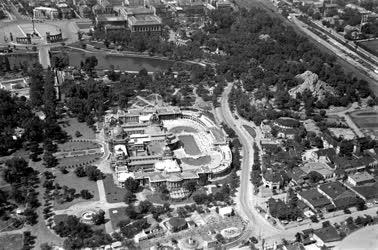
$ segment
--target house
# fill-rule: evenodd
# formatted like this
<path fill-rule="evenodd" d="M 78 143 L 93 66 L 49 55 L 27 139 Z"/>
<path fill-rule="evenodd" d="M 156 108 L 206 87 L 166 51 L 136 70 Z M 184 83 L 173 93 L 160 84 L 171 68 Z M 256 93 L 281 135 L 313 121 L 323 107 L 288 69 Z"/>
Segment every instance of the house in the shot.
<path fill-rule="evenodd" d="M 375 182 L 371 183 L 367 183 L 363 185 L 359 186 L 353 186 L 349 187 L 351 191 L 353 191 L 356 195 L 367 203 L 372 203 L 377 204 L 378 202 L 378 182 Z"/>
<path fill-rule="evenodd" d="M 294 243 L 292 243 L 288 245 L 283 245 L 282 248 L 284 250 L 305 250 L 305 248 L 303 244 L 304 243 L 296 242 Z"/>
<path fill-rule="evenodd" d="M 233 208 L 229 206 L 225 207 L 221 207 L 219 210 L 219 215 L 221 215 L 223 217 L 228 217 L 232 216 L 232 215 L 234 212 Z"/>
<path fill-rule="evenodd" d="M 339 142 L 333 137 L 330 135 L 326 133 L 324 133 L 321 138 L 323 142 L 323 146 L 325 149 L 330 148 L 335 148 L 337 155 L 339 152 L 339 145 L 338 147 Z"/>
<path fill-rule="evenodd" d="M 322 133 L 319 127 L 317 126 L 315 121 L 311 119 L 306 119 L 308 120 L 303 121 L 303 125 L 305 128 L 307 132 L 311 132 L 314 133 L 318 136 L 322 134 Z"/>
<path fill-rule="evenodd" d="M 364 171 L 365 172 L 358 172 L 354 174 L 348 176 L 348 177 L 347 181 L 353 186 L 358 186 L 363 185 L 367 183 L 374 183 L 375 181 L 373 176 L 368 173 Z"/>
<path fill-rule="evenodd" d="M 337 154 L 336 155 L 336 150 L 333 148 L 324 148 L 326 149 L 321 149 L 311 152 L 310 157 L 308 160 L 316 162 L 331 163 L 333 162 Z"/>
<path fill-rule="evenodd" d="M 269 170 L 263 174 L 262 177 L 263 185 L 267 188 L 274 190 L 279 189 L 282 183 L 283 183 L 283 179 L 280 173 L 274 172 L 271 169 L 269 172 Z"/>
<path fill-rule="evenodd" d="M 373 168 L 377 167 L 378 163 L 377 159 L 369 155 L 365 155 L 361 157 L 339 157 L 335 158 L 335 162 L 334 162 L 336 170 L 335 172 L 336 176 L 341 177 L 345 174 L 350 174 L 365 170 L 369 168 Z"/>
<path fill-rule="evenodd" d="M 150 216 L 148 216 L 147 219 L 148 224 L 150 225 L 148 228 L 144 229 L 134 237 L 134 239 L 136 243 L 140 243 L 142 241 L 147 240 L 149 239 L 163 236 L 165 233 L 165 232 L 162 226 L 160 226 L 158 222 Z"/>
<path fill-rule="evenodd" d="M 337 231 L 333 226 L 327 226 L 329 227 L 319 228 L 321 229 L 314 230 L 313 235 L 314 240 L 316 240 L 316 245 L 318 245 L 320 247 L 324 246 L 329 247 L 335 246 L 334 245 L 334 244 L 342 239 L 342 238 Z"/>
<path fill-rule="evenodd" d="M 329 208 L 333 207 L 329 199 L 323 195 L 315 189 L 312 189 L 304 191 L 297 193 L 298 199 L 302 201 L 314 211 L 321 210 L 324 208 L 328 207 Z"/>
<path fill-rule="evenodd" d="M 332 179 L 334 176 L 334 171 L 327 163 L 319 162 L 308 162 L 310 163 L 305 163 L 303 167 L 300 168 L 307 174 L 308 174 L 311 172 L 316 172 L 320 174 L 325 180 L 330 179 Z"/>
<path fill-rule="evenodd" d="M 216 8 L 219 9 L 232 11 L 233 10 L 233 6 L 231 2 L 227 0 L 220 0 L 216 2 Z"/>
<path fill-rule="evenodd" d="M 290 170 L 286 170 L 286 172 L 287 176 L 291 179 L 290 184 L 296 186 L 304 184 L 305 180 L 308 174 L 301 169 L 302 168 L 296 167 Z"/>
<path fill-rule="evenodd" d="M 317 188 L 320 193 L 325 196 L 329 199 L 336 209 L 343 209 L 351 207 L 356 205 L 360 202 L 356 194 L 348 189 L 344 185 L 337 181 L 334 182 L 328 183 L 320 185 Z"/>

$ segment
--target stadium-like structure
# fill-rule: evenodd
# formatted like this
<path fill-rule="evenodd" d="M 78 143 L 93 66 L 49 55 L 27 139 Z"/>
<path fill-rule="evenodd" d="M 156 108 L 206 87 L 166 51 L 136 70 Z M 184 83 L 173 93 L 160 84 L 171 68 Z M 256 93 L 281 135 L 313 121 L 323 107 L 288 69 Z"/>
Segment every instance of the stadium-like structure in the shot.
<path fill-rule="evenodd" d="M 130 177 L 140 181 L 142 185 L 150 186 L 153 190 L 164 184 L 170 192 L 171 198 L 180 198 L 186 195 L 187 190 L 182 187 L 184 183 L 191 180 L 197 181 L 201 178 L 208 179 L 227 174 L 232 160 L 232 156 L 227 137 L 222 128 L 200 111 L 182 110 L 176 107 L 160 107 L 131 109 L 126 112 L 119 110 L 115 113 L 108 111 L 105 117 L 104 130 L 106 138 L 112 151 L 111 164 L 115 171 L 116 180 L 120 186 Z"/>

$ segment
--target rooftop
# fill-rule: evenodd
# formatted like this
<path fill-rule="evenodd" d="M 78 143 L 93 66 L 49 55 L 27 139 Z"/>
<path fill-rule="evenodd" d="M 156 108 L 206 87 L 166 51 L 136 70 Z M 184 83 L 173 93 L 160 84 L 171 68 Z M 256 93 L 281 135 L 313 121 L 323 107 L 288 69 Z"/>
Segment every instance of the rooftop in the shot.
<path fill-rule="evenodd" d="M 311 189 L 309 190 L 303 191 L 298 194 L 304 199 L 308 201 L 312 206 L 316 208 L 320 208 L 331 204 L 331 202 L 324 196 L 315 189 Z"/>
<path fill-rule="evenodd" d="M 335 199 L 346 191 L 347 189 L 344 185 L 337 181 L 333 182 L 324 184 L 318 186 L 318 189 L 322 191 L 326 194 L 332 199 Z"/>
<path fill-rule="evenodd" d="M 159 25 L 161 24 L 161 20 L 158 16 L 152 15 L 139 15 L 137 16 L 133 16 L 128 19 L 128 21 L 130 24 L 131 25 Z"/>
<path fill-rule="evenodd" d="M 358 172 L 356 173 L 348 176 L 348 179 L 349 177 L 352 181 L 353 180 L 358 183 L 359 182 L 373 181 L 374 179 L 374 177 L 368 173 L 366 172 Z"/>
<path fill-rule="evenodd" d="M 333 226 L 328 226 L 330 227 L 321 228 L 314 231 L 314 235 L 315 235 L 321 239 L 324 243 L 332 242 L 341 240 L 341 237 Z"/>
<path fill-rule="evenodd" d="M 177 217 L 173 217 L 168 221 L 171 226 L 177 228 L 179 228 L 184 226 L 188 223 L 187 222 L 184 218 Z"/>
<path fill-rule="evenodd" d="M 308 174 L 309 173 L 312 171 L 314 171 L 322 175 L 323 177 L 333 175 L 333 171 L 328 165 L 328 164 L 320 162 L 308 162 L 310 163 L 306 163 L 301 169 Z"/>
<path fill-rule="evenodd" d="M 373 182 L 375 183 L 369 183 L 361 186 L 351 187 L 354 191 L 360 195 L 363 199 L 368 200 L 378 199 L 378 182 Z"/>

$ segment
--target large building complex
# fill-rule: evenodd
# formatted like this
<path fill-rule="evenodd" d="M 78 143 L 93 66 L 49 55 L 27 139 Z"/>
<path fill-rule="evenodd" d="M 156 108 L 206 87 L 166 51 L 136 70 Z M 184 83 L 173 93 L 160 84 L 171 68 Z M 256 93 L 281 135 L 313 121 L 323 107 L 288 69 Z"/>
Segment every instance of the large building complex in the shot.
<path fill-rule="evenodd" d="M 117 178 L 117 182 L 121 185 L 130 177 L 140 181 L 142 185 L 148 186 L 153 190 L 164 184 L 171 192 L 171 196 L 179 197 L 186 194 L 182 187 L 184 183 L 192 180 L 196 181 L 200 178 L 211 178 L 221 175 L 226 174 L 232 159 L 231 151 L 228 145 L 227 139 L 223 130 L 207 117 L 199 112 L 187 111 L 172 107 L 159 107 L 157 108 L 131 109 L 126 112 L 119 110 L 116 114 L 109 112 L 105 117 L 105 134 L 113 153 L 112 162 Z"/>

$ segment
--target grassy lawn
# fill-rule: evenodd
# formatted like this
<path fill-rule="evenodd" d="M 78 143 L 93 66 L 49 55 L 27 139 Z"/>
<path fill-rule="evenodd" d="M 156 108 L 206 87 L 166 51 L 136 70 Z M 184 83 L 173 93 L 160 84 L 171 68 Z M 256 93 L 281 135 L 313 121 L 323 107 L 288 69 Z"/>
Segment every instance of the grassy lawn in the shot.
<path fill-rule="evenodd" d="M 78 166 L 81 164 L 89 164 L 93 163 L 101 157 L 101 154 L 93 154 L 89 155 L 86 155 L 74 157 L 61 158 L 57 161 L 59 162 L 58 167 L 71 167 Z"/>
<path fill-rule="evenodd" d="M 65 118 L 59 121 L 59 122 L 64 131 L 66 131 L 68 135 L 72 137 L 74 139 L 95 139 L 95 133 L 91 128 L 86 125 L 86 123 L 79 123 L 77 119 L 75 118 Z M 76 138 L 75 134 L 77 130 L 78 131 L 83 135 L 79 138 Z"/>
<path fill-rule="evenodd" d="M 111 222 L 114 230 L 120 229 L 117 226 L 120 221 L 124 220 L 129 219 L 127 215 L 125 213 L 125 207 L 117 207 L 119 208 L 110 209 L 109 212 Z"/>
<path fill-rule="evenodd" d="M 146 200 L 150 201 L 150 202 L 163 205 L 163 204 L 168 202 L 169 204 L 176 205 L 181 204 L 194 203 L 193 199 L 190 197 L 186 199 L 182 200 L 163 200 L 161 199 L 159 194 L 151 192 L 152 193 L 145 194 Z"/>
<path fill-rule="evenodd" d="M 251 127 L 247 125 L 243 125 L 243 126 L 252 137 L 255 138 L 256 137 L 256 133 L 254 129 Z"/>
<path fill-rule="evenodd" d="M 103 181 L 106 194 L 106 200 L 110 203 L 114 203 L 123 202 L 125 193 L 126 193 L 126 189 L 118 187 L 115 183 L 114 184 L 113 177 L 111 174 L 107 174 L 105 179 Z"/>
<path fill-rule="evenodd" d="M 199 150 L 198 146 L 195 141 L 194 137 L 191 135 L 181 135 L 177 138 L 183 143 L 186 154 L 191 155 L 197 155 L 201 153 L 200 148 Z"/>
<path fill-rule="evenodd" d="M 368 132 L 368 134 L 373 134 L 378 137 L 378 121 L 377 116 L 378 118 L 378 112 L 370 110 L 362 110 L 360 111 L 356 111 L 349 114 L 354 123 L 365 133 Z"/>
<path fill-rule="evenodd" d="M 15 250 L 22 249 L 23 245 L 23 235 L 21 234 L 12 234 L 10 235 L 6 235 L 0 236 L 0 247 L 1 249 L 10 250 Z"/>
<path fill-rule="evenodd" d="M 87 141 L 70 141 L 63 144 L 59 144 L 58 147 L 58 151 L 77 151 L 82 150 L 93 149 L 101 147 L 99 144 L 93 142 Z"/>
<path fill-rule="evenodd" d="M 67 187 L 76 189 L 76 191 L 78 194 L 81 190 L 86 189 L 94 196 L 91 200 L 94 201 L 99 199 L 97 184 L 95 181 L 91 181 L 86 177 L 79 178 L 72 172 L 69 173 L 64 175 L 59 172 L 55 172 L 56 177 L 55 181 L 61 185 L 61 186 L 66 185 Z M 57 210 L 65 209 L 79 202 L 84 201 L 84 200 L 80 198 L 78 199 L 74 199 L 73 201 L 64 203 L 62 204 L 55 204 L 54 207 Z"/>

